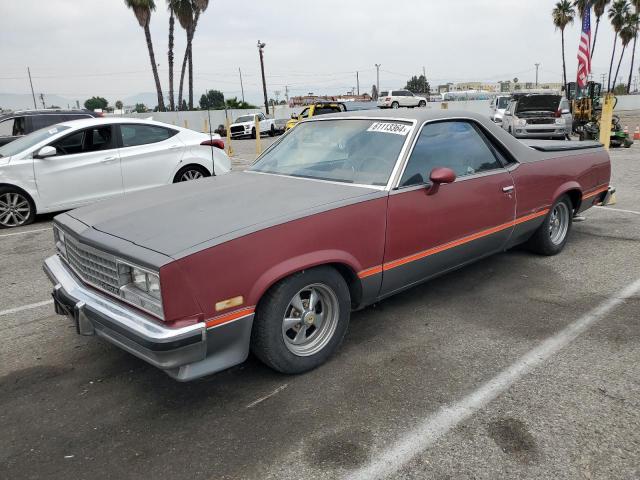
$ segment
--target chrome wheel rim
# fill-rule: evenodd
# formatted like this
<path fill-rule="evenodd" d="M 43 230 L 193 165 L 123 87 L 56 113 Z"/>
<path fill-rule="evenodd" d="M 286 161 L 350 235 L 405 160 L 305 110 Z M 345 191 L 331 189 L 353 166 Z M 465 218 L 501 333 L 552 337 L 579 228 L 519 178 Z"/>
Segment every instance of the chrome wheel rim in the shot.
<path fill-rule="evenodd" d="M 296 356 L 311 356 L 322 350 L 330 341 L 333 336 L 337 326 L 339 317 L 339 304 L 336 294 L 327 286 L 319 283 L 307 286 L 296 293 L 289 303 L 285 311 L 282 324 L 282 336 L 287 349 Z"/>
<path fill-rule="evenodd" d="M 188 170 L 184 172 L 180 178 L 180 181 L 189 181 L 198 179 L 203 178 L 203 174 L 200 171 L 196 170 Z"/>
<path fill-rule="evenodd" d="M 395 102 L 393 104 L 392 102 L 392 107 L 393 109 L 397 109 L 399 108 L 399 104 Z"/>
<path fill-rule="evenodd" d="M 561 202 L 554 206 L 550 216 L 549 227 L 549 233 L 551 242 L 555 245 L 561 244 L 564 240 L 568 231 L 569 225 L 570 215 L 569 209 L 565 203 Z"/>
<path fill-rule="evenodd" d="M 0 224 L 6 227 L 16 227 L 25 224 L 31 213 L 31 207 L 28 200 L 21 193 L 7 193 L 0 195 Z"/>

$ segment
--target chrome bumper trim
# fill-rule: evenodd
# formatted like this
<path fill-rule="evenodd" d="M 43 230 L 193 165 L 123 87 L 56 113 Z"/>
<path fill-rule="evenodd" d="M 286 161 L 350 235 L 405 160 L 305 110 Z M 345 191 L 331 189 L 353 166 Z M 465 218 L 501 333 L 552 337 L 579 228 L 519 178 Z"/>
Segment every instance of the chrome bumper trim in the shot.
<path fill-rule="evenodd" d="M 168 328 L 152 317 L 121 304 L 107 296 L 83 285 L 71 270 L 61 260 L 58 255 L 46 258 L 43 269 L 54 285 L 52 294 L 54 301 L 56 313 L 68 316 L 74 320 L 78 333 L 82 335 L 97 335 L 133 354 L 159 368 L 166 369 L 175 368 L 202 360 L 207 356 L 207 335 L 204 323 L 178 328 Z"/>

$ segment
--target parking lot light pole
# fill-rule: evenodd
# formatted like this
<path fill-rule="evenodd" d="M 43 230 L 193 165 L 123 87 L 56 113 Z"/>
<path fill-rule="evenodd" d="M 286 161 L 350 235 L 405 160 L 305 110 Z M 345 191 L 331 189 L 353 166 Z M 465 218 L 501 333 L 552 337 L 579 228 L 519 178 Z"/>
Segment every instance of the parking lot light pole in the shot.
<path fill-rule="evenodd" d="M 377 68 L 376 93 L 378 97 L 380 95 L 379 78 L 379 71 L 381 64 L 375 64 L 376 70 Z"/>
<path fill-rule="evenodd" d="M 269 109 L 267 92 L 265 74 L 264 69 L 263 50 L 266 45 L 265 43 L 258 40 L 257 46 L 259 51 L 262 79 L 263 86 L 264 102 L 267 116 L 269 114 Z"/>

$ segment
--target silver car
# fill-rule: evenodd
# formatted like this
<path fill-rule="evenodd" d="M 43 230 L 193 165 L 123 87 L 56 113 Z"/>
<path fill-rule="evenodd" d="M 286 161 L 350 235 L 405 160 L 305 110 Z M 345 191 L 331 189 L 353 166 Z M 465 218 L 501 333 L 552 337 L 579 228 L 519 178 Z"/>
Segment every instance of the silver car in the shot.
<path fill-rule="evenodd" d="M 569 138 L 572 130 L 573 118 L 569 108 L 569 104 L 567 99 L 558 94 L 528 94 L 513 99 L 506 108 L 501 126 L 516 138 L 547 138 L 560 139 Z"/>

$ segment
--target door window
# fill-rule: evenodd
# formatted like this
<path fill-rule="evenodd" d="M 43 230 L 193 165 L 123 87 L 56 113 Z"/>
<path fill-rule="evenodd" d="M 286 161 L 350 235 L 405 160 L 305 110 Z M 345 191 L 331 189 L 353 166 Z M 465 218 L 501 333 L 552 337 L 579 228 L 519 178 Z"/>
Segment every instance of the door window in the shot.
<path fill-rule="evenodd" d="M 0 122 L 0 136 L 18 136 L 25 135 L 25 117 L 12 117 L 8 119 Z"/>
<path fill-rule="evenodd" d="M 112 130 L 110 126 L 101 126 L 87 129 L 72 133 L 51 144 L 51 146 L 55 147 L 59 155 L 68 155 L 106 150 L 114 148 L 112 134 Z"/>
<path fill-rule="evenodd" d="M 122 142 L 122 147 L 128 147 L 156 143 L 161 142 L 177 134 L 177 131 L 162 127 L 150 125 L 134 124 L 119 125 L 120 127 Z"/>
<path fill-rule="evenodd" d="M 429 174 L 435 167 L 445 167 L 450 168 L 460 177 L 491 170 L 501 168 L 501 165 L 483 137 L 482 133 L 472 123 L 459 121 L 433 123 L 425 125 L 420 133 L 400 183 L 401 187 L 424 184 L 429 182 Z"/>

